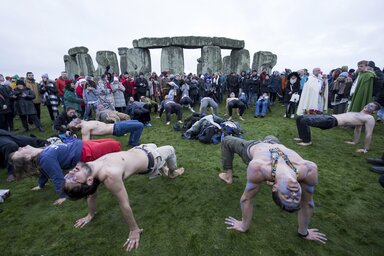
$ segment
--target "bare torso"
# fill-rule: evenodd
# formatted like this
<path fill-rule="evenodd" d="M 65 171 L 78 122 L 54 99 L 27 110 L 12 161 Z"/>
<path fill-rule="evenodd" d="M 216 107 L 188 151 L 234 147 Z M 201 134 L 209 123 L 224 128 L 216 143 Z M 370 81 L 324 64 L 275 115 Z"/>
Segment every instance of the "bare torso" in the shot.
<path fill-rule="evenodd" d="M 313 162 L 305 160 L 298 154 L 294 151 L 288 148 L 281 144 L 260 143 L 253 145 L 250 149 L 250 155 L 252 156 L 252 160 L 249 165 L 255 168 L 249 168 L 248 170 L 256 173 L 248 173 L 248 177 L 252 177 L 256 178 L 255 182 L 260 183 L 263 181 L 273 181 L 271 174 L 272 172 L 272 162 L 270 149 L 274 148 L 278 148 L 285 154 L 286 154 L 291 163 L 295 166 L 298 172 L 298 181 L 306 183 L 307 182 L 306 178 L 314 168 L 316 170 L 316 166 Z M 279 157 L 277 165 L 277 171 L 281 168 L 290 168 L 285 162 L 283 158 Z"/>
<path fill-rule="evenodd" d="M 97 121 L 82 121 L 81 126 L 82 139 L 85 140 L 90 140 L 92 135 L 111 135 L 113 134 L 114 124 L 109 124 Z"/>
<path fill-rule="evenodd" d="M 123 180 L 134 174 L 147 171 L 148 165 L 148 157 L 144 151 L 139 149 L 130 149 L 132 150 L 118 152 L 105 155 L 89 164 L 92 169 L 97 175 L 98 179 L 102 182 L 109 178 L 113 180 Z"/>
<path fill-rule="evenodd" d="M 374 125 L 375 122 L 373 116 L 365 113 L 359 112 L 347 112 L 347 113 L 332 115 L 337 119 L 338 123 L 338 126 L 361 126 L 366 124 L 375 126 Z"/>

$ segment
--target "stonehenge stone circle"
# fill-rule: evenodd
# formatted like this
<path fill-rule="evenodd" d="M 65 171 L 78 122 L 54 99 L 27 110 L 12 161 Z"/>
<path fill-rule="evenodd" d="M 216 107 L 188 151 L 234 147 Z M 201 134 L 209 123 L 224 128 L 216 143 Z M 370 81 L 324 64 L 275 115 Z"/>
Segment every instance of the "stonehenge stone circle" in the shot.
<path fill-rule="evenodd" d="M 142 38 L 133 40 L 132 44 L 133 48 L 122 47 L 117 49 L 120 57 L 120 73 L 128 72 L 131 75 L 136 75 L 142 72 L 147 76 L 152 72 L 150 49 L 161 48 L 161 71 L 167 70 L 169 73 L 178 74 L 184 73 L 184 49 L 201 49 L 201 56 L 198 60 L 197 67 L 197 74 L 220 72 L 227 74 L 233 71 L 237 73 L 250 70 L 250 54 L 248 50 L 244 49 L 245 43 L 243 40 L 238 40 L 222 37 L 178 36 L 180 37 Z M 117 59 L 117 55 L 111 51 L 98 51 L 96 55 L 96 61 L 98 65 L 96 72 L 92 60 L 86 47 L 81 46 L 68 49 L 68 55 L 64 56 L 65 69 L 72 79 L 75 74 L 84 75 L 93 75 L 97 77 L 104 73 L 107 65 L 111 67 L 110 72 L 114 72 L 119 73 L 119 65 Z M 256 69 L 259 73 L 263 68 L 267 68 L 268 72 L 276 65 L 277 55 L 267 51 L 258 51 L 253 56 L 252 69 Z M 231 49 L 230 56 L 221 57 L 221 49 Z"/>

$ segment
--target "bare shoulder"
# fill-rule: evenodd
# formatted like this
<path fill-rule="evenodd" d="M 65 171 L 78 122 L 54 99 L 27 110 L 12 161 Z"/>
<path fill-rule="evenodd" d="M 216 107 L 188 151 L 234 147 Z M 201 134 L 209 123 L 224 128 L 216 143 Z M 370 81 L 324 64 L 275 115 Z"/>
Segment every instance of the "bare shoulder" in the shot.
<path fill-rule="evenodd" d="M 318 169 L 317 165 L 313 162 L 312 161 L 304 160 L 303 167 L 303 168 L 301 171 L 303 175 L 302 178 L 301 176 L 303 182 L 309 185 L 313 185 L 317 184 L 318 176 Z"/>

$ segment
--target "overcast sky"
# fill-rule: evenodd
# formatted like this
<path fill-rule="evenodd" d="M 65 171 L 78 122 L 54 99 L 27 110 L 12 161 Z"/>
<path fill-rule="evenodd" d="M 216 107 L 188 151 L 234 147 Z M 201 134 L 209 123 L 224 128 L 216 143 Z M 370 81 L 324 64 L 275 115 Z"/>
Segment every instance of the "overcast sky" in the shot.
<path fill-rule="evenodd" d="M 147 37 L 197 36 L 226 37 L 245 41 L 245 48 L 249 50 L 252 59 L 254 53 L 261 50 L 274 52 L 278 57 L 277 64 L 274 69 L 281 71 L 285 68 L 298 69 L 320 67 L 326 72 L 336 67 L 347 65 L 351 68 L 356 68 L 356 62 L 363 59 L 375 61 L 380 68 L 384 68 L 384 0 L 325 0 L 321 1 L 303 0 L 270 0 L 266 1 L 254 0 L 216 0 L 212 1 L 206 0 L 183 1 L 177 0 L 142 0 L 138 1 L 110 0 L 106 1 L 94 0 L 1 0 L 1 20 L 2 30 L 0 36 L 0 73 L 6 75 L 18 74 L 23 77 L 27 71 L 32 71 L 39 80 L 42 73 L 48 73 L 51 78 L 56 78 L 64 68 L 63 55 L 67 54 L 69 48 L 77 46 L 86 46 L 94 61 L 95 69 L 97 65 L 95 60 L 96 52 L 100 50 L 110 50 L 116 52 L 119 47 L 132 47 L 132 40 Z M 184 50 L 186 72 L 196 72 L 196 60 L 200 55 L 200 50 Z M 160 50 L 151 50 L 152 70 L 160 72 Z M 224 50 L 222 56 L 229 55 L 230 51 Z"/>

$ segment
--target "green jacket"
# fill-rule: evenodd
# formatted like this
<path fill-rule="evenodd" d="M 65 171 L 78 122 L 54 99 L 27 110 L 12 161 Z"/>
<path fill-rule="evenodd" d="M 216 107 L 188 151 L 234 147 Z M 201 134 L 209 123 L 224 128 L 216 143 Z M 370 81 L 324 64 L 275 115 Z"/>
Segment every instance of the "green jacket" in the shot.
<path fill-rule="evenodd" d="M 372 101 L 373 91 L 373 86 L 374 80 L 376 76 L 372 71 L 364 71 L 366 72 L 361 72 L 358 77 L 358 80 L 355 91 L 352 97 L 348 112 L 359 112 L 363 109 L 365 105 Z"/>
<path fill-rule="evenodd" d="M 66 107 L 72 107 L 76 110 L 81 112 L 81 109 L 80 102 L 83 102 L 83 99 L 79 98 L 76 93 L 74 89 L 73 91 L 71 90 L 65 89 L 64 94 L 64 103 Z"/>

